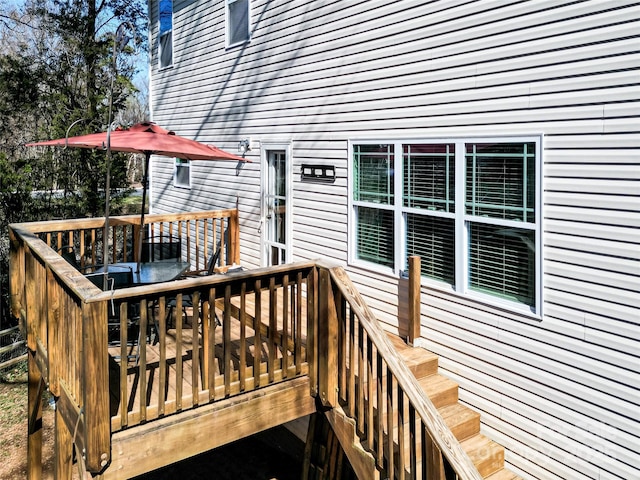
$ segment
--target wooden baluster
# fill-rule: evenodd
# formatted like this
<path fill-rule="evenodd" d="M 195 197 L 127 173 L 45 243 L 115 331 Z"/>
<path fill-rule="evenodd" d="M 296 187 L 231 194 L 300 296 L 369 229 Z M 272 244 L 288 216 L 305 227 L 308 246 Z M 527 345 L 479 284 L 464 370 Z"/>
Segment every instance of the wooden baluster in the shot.
<path fill-rule="evenodd" d="M 200 314 L 200 291 L 196 291 L 191 294 L 192 300 L 192 315 L 191 319 L 192 327 L 192 377 L 191 381 L 192 385 L 192 391 L 193 405 L 196 406 L 199 404 L 199 382 L 201 366 L 200 363 L 199 340 L 199 319 L 202 318 Z"/>
<path fill-rule="evenodd" d="M 231 285 L 227 284 L 225 288 L 224 299 L 223 324 L 223 343 L 224 365 L 224 379 L 225 397 L 229 396 L 231 392 L 230 384 L 231 385 L 232 368 L 231 355 L 232 348 L 231 341 Z"/>
<path fill-rule="evenodd" d="M 355 315 L 353 310 L 349 309 L 349 340 L 348 344 L 349 350 L 349 381 L 347 393 L 348 401 L 348 413 L 351 418 L 354 418 L 356 413 L 356 398 L 355 393 L 356 383 L 355 379 L 356 373 L 356 348 L 355 325 Z"/>
<path fill-rule="evenodd" d="M 210 288 L 207 302 L 203 306 L 203 324 L 204 352 L 207 359 L 205 365 L 206 370 L 207 386 L 209 390 L 209 398 L 212 402 L 215 398 L 215 364 L 216 360 L 215 355 L 215 297 L 216 295 L 215 288 Z"/>
<path fill-rule="evenodd" d="M 386 392 L 387 406 L 386 416 L 387 422 L 387 431 L 386 454 L 385 454 L 387 463 L 386 468 L 388 477 L 392 479 L 395 478 L 394 463 L 394 397 L 393 393 L 394 389 L 394 378 L 391 372 L 387 368 L 387 388 Z"/>
<path fill-rule="evenodd" d="M 282 296 L 282 327 L 281 346 L 280 344 L 282 358 L 281 365 L 283 379 L 287 378 L 289 354 L 288 337 L 289 320 L 288 316 L 289 308 L 289 277 L 286 273 L 283 277 Z"/>
<path fill-rule="evenodd" d="M 261 355 L 262 349 L 261 328 L 262 320 L 261 297 L 262 293 L 261 286 L 261 282 L 258 278 L 255 282 L 254 290 L 255 304 L 254 340 L 254 388 L 258 388 L 260 384 Z"/>
<path fill-rule="evenodd" d="M 146 406 L 147 400 L 147 374 L 146 343 L 145 344 L 145 348 L 141 348 L 140 344 L 141 342 L 140 338 L 138 344 L 139 351 L 138 368 L 140 373 L 139 377 L 140 379 L 139 383 L 140 391 L 139 395 L 140 401 L 139 405 L 140 409 L 140 422 L 144 423 L 147 419 L 147 410 Z M 148 320 L 147 299 L 142 299 L 140 303 L 139 337 L 141 337 L 143 333 L 146 335 Z M 121 358 L 121 362 L 125 362 L 127 361 L 126 357 Z"/>
<path fill-rule="evenodd" d="M 302 272 L 298 272 L 296 286 L 296 329 L 295 333 L 296 337 L 295 344 L 295 354 L 296 375 L 300 375 L 302 367 L 302 356 L 301 352 L 302 348 L 302 330 L 304 321 L 302 311 L 302 291 L 303 279 Z"/>
<path fill-rule="evenodd" d="M 383 419 L 384 397 L 383 392 L 384 386 L 383 381 L 384 377 L 383 364 L 383 359 L 379 352 L 376 352 L 376 367 L 377 375 L 376 382 L 377 390 L 376 394 L 377 398 L 377 407 L 376 430 L 377 437 L 376 440 L 376 460 L 379 468 L 383 468 L 384 464 L 384 423 Z"/>
<path fill-rule="evenodd" d="M 416 417 L 415 408 L 413 404 L 409 403 L 408 407 L 409 411 L 409 438 L 410 446 L 409 444 L 410 452 L 410 478 L 417 478 L 417 450 L 416 421 Z"/>
<path fill-rule="evenodd" d="M 165 407 L 167 399 L 166 389 L 167 371 L 167 351 L 166 336 L 167 326 L 166 297 L 162 295 L 158 300 L 158 309 L 157 313 L 158 317 L 157 325 L 159 330 L 155 333 L 159 336 L 158 342 L 159 346 L 159 371 L 158 382 L 159 386 L 158 401 L 158 412 L 160 416 L 165 415 Z"/>
<path fill-rule="evenodd" d="M 396 478 L 399 480 L 404 480 L 405 474 L 405 465 L 406 463 L 404 429 L 405 431 L 405 397 L 402 388 L 398 384 L 397 391 L 397 427 L 398 449 L 398 457 L 397 474 Z"/>
<path fill-rule="evenodd" d="M 275 278 L 271 276 L 269 286 L 269 320 L 268 343 L 268 383 L 274 383 L 274 374 L 276 355 L 276 348 L 275 337 L 277 330 L 277 292 L 275 286 Z"/>
<path fill-rule="evenodd" d="M 128 323 L 127 318 L 128 314 L 127 309 L 127 303 L 123 302 L 120 306 L 120 310 L 119 314 L 120 320 L 120 357 L 119 374 L 120 380 L 119 384 L 120 392 L 120 419 L 121 427 L 124 428 L 128 425 L 128 383 L 127 379 L 128 373 Z M 112 308 L 109 304 L 106 308 Z"/>
<path fill-rule="evenodd" d="M 183 348 L 183 334 L 182 330 L 183 324 L 183 301 L 182 294 L 181 292 L 176 295 L 175 316 L 175 336 L 176 334 L 175 342 L 176 354 L 175 354 L 176 394 L 176 410 L 181 412 L 182 408 L 183 380 L 183 356 L 182 352 Z"/>
<path fill-rule="evenodd" d="M 374 358 L 373 351 L 373 343 L 371 338 L 367 337 L 367 343 L 366 341 L 367 351 L 366 371 L 367 375 L 366 381 L 367 391 L 367 421 L 365 422 L 367 439 L 367 444 L 369 451 L 373 451 L 374 447 L 374 391 L 374 385 L 375 381 L 374 376 L 374 369 L 373 362 Z"/>
<path fill-rule="evenodd" d="M 240 330 L 240 339 L 239 364 L 240 372 L 239 370 L 240 391 L 245 391 L 246 387 L 246 376 L 247 364 L 246 351 L 247 347 L 246 338 L 246 281 L 241 282 L 240 299 L 240 310 L 239 314 Z"/>
<path fill-rule="evenodd" d="M 362 436 L 365 432 L 365 425 L 366 417 L 364 403 L 365 405 L 365 384 L 364 359 L 365 355 L 364 346 L 364 329 L 359 321 L 357 330 L 358 336 L 357 361 L 357 386 L 356 390 L 357 398 L 357 409 L 356 413 L 357 431 Z"/>

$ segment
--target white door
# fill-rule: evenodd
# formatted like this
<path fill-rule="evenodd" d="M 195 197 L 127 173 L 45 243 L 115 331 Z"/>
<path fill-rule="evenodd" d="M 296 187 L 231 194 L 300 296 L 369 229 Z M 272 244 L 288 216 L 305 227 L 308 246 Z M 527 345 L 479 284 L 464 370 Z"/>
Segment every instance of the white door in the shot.
<path fill-rule="evenodd" d="M 263 215 L 262 222 L 262 241 L 263 247 L 262 262 L 263 266 L 273 266 L 288 263 L 290 258 L 290 169 L 288 164 L 287 149 L 267 149 L 264 153 L 264 163 L 262 187 L 262 196 L 263 200 L 262 211 Z"/>

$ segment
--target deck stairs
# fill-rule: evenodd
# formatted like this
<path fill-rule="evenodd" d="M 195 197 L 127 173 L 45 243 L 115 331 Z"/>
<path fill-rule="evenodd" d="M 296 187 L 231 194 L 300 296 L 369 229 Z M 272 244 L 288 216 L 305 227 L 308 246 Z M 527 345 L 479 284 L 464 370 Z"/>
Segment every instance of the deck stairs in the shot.
<path fill-rule="evenodd" d="M 391 342 L 441 415 L 445 422 L 470 458 L 482 477 L 488 480 L 516 480 L 522 478 L 504 467 L 504 447 L 480 433 L 480 414 L 458 402 L 458 383 L 438 373 L 438 356 L 424 349 L 408 346 L 399 336 L 389 335 Z M 341 408 L 335 408 L 325 414 L 359 478 L 387 478 L 384 472 L 376 470 L 374 457 L 359 440 L 354 423 Z M 405 437 L 409 435 L 409 425 L 404 427 Z M 404 444 L 409 446 L 408 437 Z M 397 453 L 398 447 L 395 443 L 394 448 Z M 446 478 L 450 478 L 449 474 L 445 471 Z M 404 478 L 410 478 L 408 474 Z"/>

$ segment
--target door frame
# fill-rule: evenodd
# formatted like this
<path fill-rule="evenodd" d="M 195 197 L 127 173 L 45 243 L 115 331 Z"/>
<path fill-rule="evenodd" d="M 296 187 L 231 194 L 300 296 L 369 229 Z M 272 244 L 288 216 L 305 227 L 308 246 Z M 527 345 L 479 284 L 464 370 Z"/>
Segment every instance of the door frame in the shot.
<path fill-rule="evenodd" d="M 292 263 L 292 241 L 293 223 L 292 218 L 293 180 L 293 148 L 292 141 L 262 141 L 261 146 L 260 158 L 261 166 L 260 193 L 260 224 L 261 228 L 260 243 L 260 265 L 263 267 L 268 265 L 269 259 L 267 252 L 267 238 L 268 230 L 266 222 L 266 191 L 268 187 L 267 179 L 268 161 L 269 152 L 274 151 L 284 151 L 286 165 L 285 178 L 285 199 L 287 208 L 285 222 L 285 263 Z"/>

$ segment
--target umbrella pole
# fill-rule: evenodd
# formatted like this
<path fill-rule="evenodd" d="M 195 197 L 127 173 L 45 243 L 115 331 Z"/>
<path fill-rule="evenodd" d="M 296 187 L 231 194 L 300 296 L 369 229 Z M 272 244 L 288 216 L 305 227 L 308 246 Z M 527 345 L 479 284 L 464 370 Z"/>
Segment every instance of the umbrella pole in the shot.
<path fill-rule="evenodd" d="M 110 148 L 107 148 L 106 184 L 105 185 L 105 215 L 103 239 L 103 270 L 104 274 L 103 285 L 103 290 L 108 290 L 108 269 L 109 261 L 108 257 L 109 253 L 108 251 L 109 241 L 109 226 L 110 204 L 110 179 L 111 157 L 111 152 Z M 106 144 L 110 144 L 108 140 Z"/>
<path fill-rule="evenodd" d="M 141 217 L 139 239 L 138 243 L 137 260 L 137 270 L 136 274 L 140 272 L 140 268 L 142 249 L 143 238 L 144 228 L 144 223 L 147 191 L 148 173 L 150 157 L 150 153 L 146 151 L 145 156 L 145 162 L 143 176 L 142 208 Z"/>

